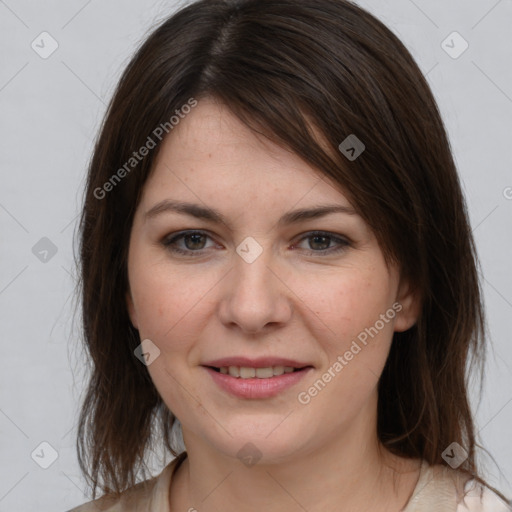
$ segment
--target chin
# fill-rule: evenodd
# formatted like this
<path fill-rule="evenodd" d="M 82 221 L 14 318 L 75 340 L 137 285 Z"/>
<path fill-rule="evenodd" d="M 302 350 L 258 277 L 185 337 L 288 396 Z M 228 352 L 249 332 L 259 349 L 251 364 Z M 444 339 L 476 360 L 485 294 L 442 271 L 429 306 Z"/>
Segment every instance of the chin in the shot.
<path fill-rule="evenodd" d="M 246 418 L 244 422 L 233 422 L 227 429 L 231 436 L 222 429 L 216 433 L 221 437 L 208 435 L 210 446 L 214 449 L 228 457 L 238 459 L 249 467 L 255 464 L 277 464 L 295 460 L 305 449 L 304 442 L 306 438 L 293 428 L 288 428 L 284 425 L 287 420 L 283 421 L 284 416 L 281 415 L 278 419 L 272 414 L 272 420 L 262 421 L 253 421 Z"/>

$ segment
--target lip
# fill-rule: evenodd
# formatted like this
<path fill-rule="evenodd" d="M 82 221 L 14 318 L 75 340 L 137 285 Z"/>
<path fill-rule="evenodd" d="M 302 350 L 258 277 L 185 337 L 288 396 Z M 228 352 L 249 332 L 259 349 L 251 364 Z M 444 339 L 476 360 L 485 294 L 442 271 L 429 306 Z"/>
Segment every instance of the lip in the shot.
<path fill-rule="evenodd" d="M 275 366 L 287 366 L 297 368 L 302 368 L 308 366 L 312 366 L 310 363 L 304 362 L 303 363 L 293 360 L 285 358 L 269 357 L 263 357 L 252 359 L 245 357 L 228 357 L 210 361 L 202 364 L 204 366 L 210 366 L 218 368 L 232 366 L 261 368 Z"/>
<path fill-rule="evenodd" d="M 228 374 L 223 374 L 204 365 L 205 369 L 219 388 L 239 398 L 248 399 L 260 399 L 273 397 L 295 385 L 305 377 L 313 369 L 312 365 L 300 370 L 265 379 L 255 378 L 250 378 L 246 379 L 233 377 Z M 271 364 L 267 366 L 276 366 L 279 364 Z M 254 362 L 250 365 L 246 363 L 246 366 L 252 366 Z M 210 366 L 217 366 L 215 363 Z M 230 366 L 222 364 L 221 366 Z M 231 366 L 239 366 L 237 364 Z M 293 366 L 287 364 L 285 366 Z"/>

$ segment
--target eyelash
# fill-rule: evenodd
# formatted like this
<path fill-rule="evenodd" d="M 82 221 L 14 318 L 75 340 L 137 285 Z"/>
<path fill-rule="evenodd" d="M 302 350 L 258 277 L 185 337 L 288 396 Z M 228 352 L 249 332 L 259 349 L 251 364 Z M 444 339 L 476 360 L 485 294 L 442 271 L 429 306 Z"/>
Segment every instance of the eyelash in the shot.
<path fill-rule="evenodd" d="M 326 237 L 340 245 L 337 247 L 331 247 L 327 249 L 314 251 L 315 250 L 306 250 L 307 255 L 318 255 L 322 256 L 327 255 L 336 254 L 341 252 L 351 245 L 348 240 L 340 237 L 328 232 L 318 231 L 311 231 L 304 236 L 297 242 L 299 243 L 310 238 L 319 237 Z M 192 257 L 202 255 L 206 249 L 202 249 L 196 251 L 188 249 L 186 250 L 178 248 L 175 244 L 178 240 L 183 239 L 187 236 L 196 235 L 204 235 L 211 239 L 211 238 L 206 232 L 202 231 L 190 230 L 192 231 L 184 231 L 162 240 L 162 245 L 171 252 L 182 255 Z"/>

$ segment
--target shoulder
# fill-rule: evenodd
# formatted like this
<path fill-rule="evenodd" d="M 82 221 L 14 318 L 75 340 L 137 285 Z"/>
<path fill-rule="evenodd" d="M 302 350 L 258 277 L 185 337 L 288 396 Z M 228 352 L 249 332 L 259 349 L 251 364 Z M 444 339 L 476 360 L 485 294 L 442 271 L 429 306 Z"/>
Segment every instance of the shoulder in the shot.
<path fill-rule="evenodd" d="M 158 477 L 141 482 L 126 490 L 120 496 L 114 496 L 106 495 L 92 501 L 87 502 L 68 511 L 69 512 L 129 512 L 139 510 L 149 510 L 149 501 L 155 486 L 155 483 Z"/>
<path fill-rule="evenodd" d="M 512 508 L 491 489 L 474 480 L 466 473 L 440 464 L 430 465 L 425 461 L 423 461 L 418 482 L 408 503 L 402 512 L 429 512 L 433 510 L 445 512 L 512 512 Z"/>
<path fill-rule="evenodd" d="M 504 501 L 491 489 L 474 480 L 469 480 L 466 484 L 464 490 L 464 495 L 455 512 L 512 512 L 512 507 Z"/>
<path fill-rule="evenodd" d="M 78 506 L 66 512 L 137 512 L 142 511 L 149 512 L 169 512 L 169 493 L 171 478 L 175 470 L 186 456 L 185 452 L 170 462 L 159 475 L 139 483 L 124 491 L 119 496 L 106 495 Z"/>

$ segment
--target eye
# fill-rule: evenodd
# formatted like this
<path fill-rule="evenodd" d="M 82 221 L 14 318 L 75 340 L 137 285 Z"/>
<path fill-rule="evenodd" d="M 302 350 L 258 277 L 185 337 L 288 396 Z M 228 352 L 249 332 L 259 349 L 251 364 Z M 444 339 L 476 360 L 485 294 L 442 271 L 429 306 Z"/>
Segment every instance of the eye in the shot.
<path fill-rule="evenodd" d="M 193 255 L 193 253 L 200 254 L 203 250 L 208 248 L 206 245 L 206 241 L 211 238 L 209 235 L 201 231 L 187 231 L 174 234 L 174 235 L 163 240 L 162 243 L 168 250 L 174 253 L 185 255 Z"/>
<path fill-rule="evenodd" d="M 173 234 L 162 240 L 162 245 L 172 253 L 191 257 L 201 255 L 205 250 L 218 247 L 206 232 L 194 230 L 196 231 L 186 231 Z M 341 252 L 352 244 L 346 239 L 328 232 L 317 231 L 308 233 L 299 240 L 299 243 L 291 247 L 294 251 L 302 243 L 307 242 L 307 248 L 303 247 L 300 249 L 308 255 L 324 256 Z M 211 245 L 207 245 L 208 240 L 212 241 Z"/>
<path fill-rule="evenodd" d="M 322 255 L 338 253 L 346 249 L 350 244 L 350 242 L 344 238 L 338 236 L 328 232 L 314 231 L 316 232 L 311 232 L 302 237 L 299 242 L 307 241 L 308 248 L 305 249 L 309 255 Z"/>

